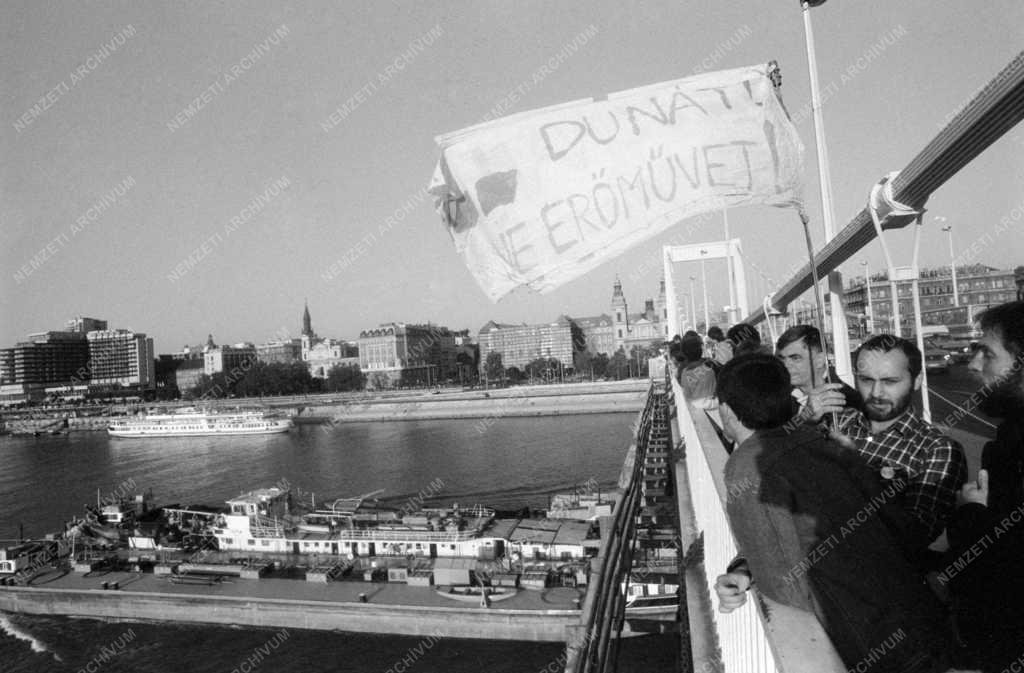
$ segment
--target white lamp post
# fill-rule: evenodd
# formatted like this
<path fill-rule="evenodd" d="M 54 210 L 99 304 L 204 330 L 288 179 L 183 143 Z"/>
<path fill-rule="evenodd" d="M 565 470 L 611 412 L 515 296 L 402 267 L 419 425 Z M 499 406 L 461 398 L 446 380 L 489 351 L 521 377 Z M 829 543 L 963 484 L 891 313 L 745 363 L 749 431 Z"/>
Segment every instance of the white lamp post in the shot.
<path fill-rule="evenodd" d="M 694 285 L 696 278 L 692 275 L 689 277 L 690 281 L 690 289 L 691 311 L 691 316 L 692 320 L 691 325 L 695 332 L 696 330 L 696 318 L 697 320 L 695 301 L 695 292 Z"/>
<path fill-rule="evenodd" d="M 824 0 L 802 0 L 801 4 L 803 13 L 814 126 L 816 139 L 820 192 L 824 230 L 824 239 L 826 244 L 835 237 L 835 232 L 833 200 L 822 109 L 823 102 L 820 90 L 810 13 L 810 7 L 823 4 Z M 840 378 L 847 378 L 851 376 L 851 367 L 848 355 L 850 351 L 841 292 L 842 282 L 840 273 L 836 270 L 829 273 L 828 290 L 829 306 L 831 310 L 833 349 L 836 359 L 836 369 Z M 825 315 L 820 316 L 823 327 Z M 817 297 L 818 287 L 814 288 Z"/>
<path fill-rule="evenodd" d="M 868 262 L 864 259 L 861 263 L 864 267 L 866 301 L 868 321 L 867 319 L 868 332 L 869 334 L 873 333 L 873 309 Z"/>
<path fill-rule="evenodd" d="M 942 226 L 942 230 L 948 233 L 949 248 L 951 264 L 952 283 L 953 287 L 954 306 L 959 308 L 959 302 L 958 285 L 956 272 L 955 259 L 952 235 L 952 225 Z M 946 218 L 942 216 L 937 216 L 933 219 L 940 222 L 945 222 Z"/>
<path fill-rule="evenodd" d="M 700 254 L 702 255 L 701 262 L 702 285 L 703 293 L 704 316 L 705 326 L 705 336 L 710 326 L 709 323 L 709 311 L 707 285 L 705 261 L 704 255 L 708 254 L 707 249 L 701 249 Z"/>

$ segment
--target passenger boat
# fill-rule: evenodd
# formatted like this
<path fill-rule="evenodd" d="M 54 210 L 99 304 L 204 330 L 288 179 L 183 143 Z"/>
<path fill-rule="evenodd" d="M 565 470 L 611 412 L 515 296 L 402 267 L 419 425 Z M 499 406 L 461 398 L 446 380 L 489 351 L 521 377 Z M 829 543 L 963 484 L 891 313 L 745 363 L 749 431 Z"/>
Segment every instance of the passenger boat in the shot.
<path fill-rule="evenodd" d="M 257 410 L 221 412 L 211 411 L 198 411 L 194 409 L 183 409 L 176 413 L 166 414 L 144 415 L 111 421 L 107 429 L 109 435 L 115 437 L 164 437 L 242 435 L 267 434 L 286 432 L 295 425 L 290 419 L 272 416 L 265 411 Z"/>

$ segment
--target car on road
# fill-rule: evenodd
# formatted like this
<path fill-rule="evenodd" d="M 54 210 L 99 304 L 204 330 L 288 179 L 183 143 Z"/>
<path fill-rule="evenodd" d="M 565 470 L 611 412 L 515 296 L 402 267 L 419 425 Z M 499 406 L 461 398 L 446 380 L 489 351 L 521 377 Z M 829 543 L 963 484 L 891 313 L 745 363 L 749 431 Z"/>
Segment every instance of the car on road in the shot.
<path fill-rule="evenodd" d="M 946 341 L 936 344 L 940 347 L 947 350 L 952 354 L 952 363 L 964 363 L 969 361 L 973 355 L 978 340 L 968 339 L 958 339 Z"/>
<path fill-rule="evenodd" d="M 947 350 L 926 342 L 924 354 L 924 364 L 925 368 L 928 373 L 947 373 L 949 369 L 952 359 L 952 354 Z"/>
<path fill-rule="evenodd" d="M 927 338 L 925 341 L 926 347 L 933 347 L 943 349 L 951 354 L 950 364 L 958 364 L 968 362 L 971 358 L 977 343 L 976 339 L 943 337 Z"/>

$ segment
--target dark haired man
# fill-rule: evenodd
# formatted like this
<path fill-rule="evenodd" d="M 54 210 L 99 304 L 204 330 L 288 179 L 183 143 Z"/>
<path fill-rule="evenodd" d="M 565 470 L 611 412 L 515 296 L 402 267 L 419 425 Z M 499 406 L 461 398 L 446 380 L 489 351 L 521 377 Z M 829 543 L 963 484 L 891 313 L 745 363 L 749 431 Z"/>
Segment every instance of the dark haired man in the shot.
<path fill-rule="evenodd" d="M 827 357 L 823 351 L 820 331 L 812 325 L 796 325 L 782 333 L 776 342 L 776 356 L 782 360 L 791 377 L 794 397 L 800 406 L 799 421 L 814 424 L 827 419 L 827 415 L 833 412 L 841 412 L 847 409 L 861 409 L 862 400 L 858 392 L 841 381 L 828 366 Z M 825 382 L 828 373 L 830 382 Z"/>
<path fill-rule="evenodd" d="M 907 483 L 899 501 L 920 524 L 921 530 L 911 532 L 930 542 L 935 540 L 949 523 L 955 507 L 957 494 L 967 475 L 966 460 L 961 446 L 918 416 L 912 405 L 912 395 L 921 385 L 922 358 L 919 349 L 911 341 L 890 335 L 878 335 L 863 343 L 855 354 L 855 384 L 863 400 L 863 410 L 847 409 L 839 416 L 838 431 L 834 436 L 841 444 L 854 447 L 883 480 Z"/>
<path fill-rule="evenodd" d="M 707 406 L 712 402 L 715 394 L 715 374 L 712 368 L 702 356 L 702 341 L 698 334 L 684 336 L 678 350 L 682 358 L 677 373 L 680 384 L 688 401 Z"/>
<path fill-rule="evenodd" d="M 978 316 L 982 335 L 968 368 L 981 379 L 983 397 L 978 407 L 987 414 L 1004 419 L 997 430 L 996 439 L 983 448 L 982 467 L 988 471 L 989 487 L 988 506 L 995 514 L 1004 515 L 1024 502 L 1024 301 L 1017 301 L 991 308 Z"/>
<path fill-rule="evenodd" d="M 980 409 L 990 415 L 1004 419 L 998 428 L 995 440 L 985 445 L 977 482 L 968 482 L 961 491 L 962 506 L 958 508 L 953 526 L 954 547 L 951 551 L 949 564 L 940 575 L 940 581 L 949 582 L 958 598 L 958 628 L 965 642 L 970 663 L 994 671 L 1022 669 L 1020 656 L 1024 656 L 1024 577 L 1019 570 L 1024 554 L 1024 302 L 1018 301 L 994 307 L 978 317 L 983 334 L 969 367 L 982 381 Z"/>
<path fill-rule="evenodd" d="M 716 325 L 707 329 L 707 336 L 709 340 L 707 357 L 715 362 L 719 365 L 723 365 L 733 357 L 734 344 L 728 340 L 720 327 Z"/>
<path fill-rule="evenodd" d="M 725 466 L 725 479 L 730 497 L 726 506 L 736 542 L 761 590 L 772 600 L 815 613 L 845 664 L 860 671 L 946 671 L 948 644 L 940 606 L 880 518 L 862 515 L 867 505 L 861 488 L 851 477 L 836 446 L 809 427 L 798 427 L 794 432 L 783 427 L 792 417 L 791 381 L 784 365 L 774 356 L 752 355 L 733 359 L 719 372 L 717 392 L 724 433 L 738 444 Z M 901 632 L 905 637 L 881 658 L 870 656 L 892 634 Z M 727 613 L 733 608 L 724 600 L 719 609 Z"/>
<path fill-rule="evenodd" d="M 762 354 L 766 352 L 764 348 L 761 344 L 761 338 L 759 332 L 752 325 L 745 323 L 739 323 L 731 327 L 726 334 L 728 341 L 732 343 L 733 347 L 733 356 L 737 357 L 741 355 L 758 354 Z"/>

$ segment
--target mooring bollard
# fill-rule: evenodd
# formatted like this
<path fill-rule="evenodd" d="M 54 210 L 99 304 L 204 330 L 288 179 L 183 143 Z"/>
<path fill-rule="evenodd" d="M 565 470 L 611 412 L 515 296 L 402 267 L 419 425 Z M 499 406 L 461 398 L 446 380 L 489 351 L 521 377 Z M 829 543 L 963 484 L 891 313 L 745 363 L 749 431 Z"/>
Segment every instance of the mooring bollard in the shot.
<path fill-rule="evenodd" d="M 107 581 L 103 581 L 101 584 L 102 591 L 103 590 L 107 590 L 109 586 L 109 584 Z"/>
<path fill-rule="evenodd" d="M 110 588 L 113 590 L 119 590 L 119 582 L 116 581 L 111 583 Z"/>
<path fill-rule="evenodd" d="M 366 603 L 368 602 L 367 595 L 364 593 L 359 593 L 358 596 L 360 602 L 362 603 Z"/>

